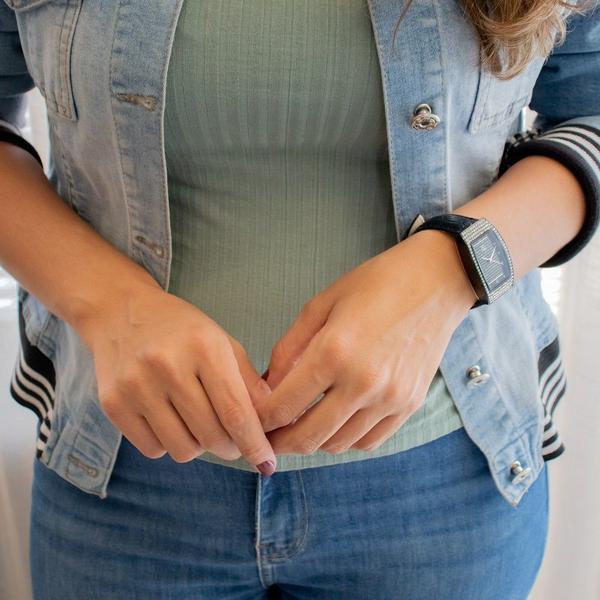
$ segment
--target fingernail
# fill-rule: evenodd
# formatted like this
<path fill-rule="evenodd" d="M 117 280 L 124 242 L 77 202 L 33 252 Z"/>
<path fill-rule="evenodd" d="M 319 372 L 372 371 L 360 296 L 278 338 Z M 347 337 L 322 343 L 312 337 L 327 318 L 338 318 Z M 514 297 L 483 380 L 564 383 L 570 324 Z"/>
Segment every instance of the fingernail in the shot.
<path fill-rule="evenodd" d="M 275 469 L 275 464 L 272 460 L 268 460 L 256 465 L 257 469 L 265 476 L 270 477 L 274 473 Z"/>
<path fill-rule="evenodd" d="M 264 380 L 265 379 L 267 378 L 269 373 L 269 369 L 267 368 L 261 376 Z"/>

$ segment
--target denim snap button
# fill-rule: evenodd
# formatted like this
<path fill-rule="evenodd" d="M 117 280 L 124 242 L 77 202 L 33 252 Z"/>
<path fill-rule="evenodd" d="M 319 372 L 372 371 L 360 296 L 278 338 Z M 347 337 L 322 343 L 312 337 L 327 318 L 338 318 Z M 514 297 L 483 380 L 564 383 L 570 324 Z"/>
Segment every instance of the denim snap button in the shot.
<path fill-rule="evenodd" d="M 143 236 L 141 235 L 136 235 L 135 240 L 145 245 L 153 250 L 155 254 L 156 254 L 160 257 L 164 257 L 164 248 L 156 243 L 152 242 Z"/>
<path fill-rule="evenodd" d="M 527 478 L 531 473 L 531 467 L 523 467 L 519 460 L 512 462 L 511 468 L 511 472 L 514 476 L 512 480 L 512 484 L 517 484 Z"/>
<path fill-rule="evenodd" d="M 469 379 L 468 385 L 471 387 L 479 386 L 487 382 L 490 377 L 489 373 L 482 372 L 479 365 L 471 365 L 467 370 L 467 375 Z"/>
<path fill-rule="evenodd" d="M 413 129 L 420 130 L 430 130 L 434 128 L 439 124 L 440 120 L 439 116 L 433 113 L 431 107 L 426 103 L 420 103 L 415 108 L 410 122 Z"/>

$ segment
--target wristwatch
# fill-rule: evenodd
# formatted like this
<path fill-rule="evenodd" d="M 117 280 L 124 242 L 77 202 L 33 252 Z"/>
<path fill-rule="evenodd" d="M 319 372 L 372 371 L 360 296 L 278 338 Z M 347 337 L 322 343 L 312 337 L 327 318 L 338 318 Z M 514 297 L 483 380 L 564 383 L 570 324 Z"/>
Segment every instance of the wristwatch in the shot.
<path fill-rule="evenodd" d="M 409 230 L 408 235 L 427 229 L 435 229 L 444 231 L 452 235 L 456 239 L 457 246 L 463 265 L 478 298 L 472 308 L 485 304 L 489 304 L 497 300 L 514 285 L 514 274 L 512 261 L 506 244 L 498 231 L 493 224 L 484 218 L 476 218 L 455 214 L 448 213 L 434 216 L 426 220 L 420 214 L 415 218 Z"/>

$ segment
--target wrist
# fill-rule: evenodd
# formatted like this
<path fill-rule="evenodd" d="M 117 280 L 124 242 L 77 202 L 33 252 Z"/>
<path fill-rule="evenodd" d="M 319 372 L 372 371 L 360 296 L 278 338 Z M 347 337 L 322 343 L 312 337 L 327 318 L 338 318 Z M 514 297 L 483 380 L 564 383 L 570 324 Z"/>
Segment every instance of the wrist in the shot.
<path fill-rule="evenodd" d="M 105 327 L 107 321 L 115 316 L 126 314 L 130 300 L 141 293 L 146 293 L 159 290 L 164 291 L 145 269 L 143 274 L 136 274 L 133 278 L 130 272 L 128 277 L 123 279 L 128 283 L 115 285 L 114 281 L 104 284 L 100 283 L 86 293 L 80 293 L 73 296 L 71 305 L 69 322 L 80 336 L 88 348 L 91 349 L 94 337 Z"/>
<path fill-rule="evenodd" d="M 473 287 L 463 264 L 456 241 L 450 233 L 441 230 L 425 229 L 412 234 L 406 241 L 413 239 L 424 245 L 424 251 L 432 258 L 431 265 L 437 265 L 436 274 L 436 281 L 440 282 L 439 288 L 444 299 L 448 299 L 457 310 L 461 320 L 479 298 Z"/>

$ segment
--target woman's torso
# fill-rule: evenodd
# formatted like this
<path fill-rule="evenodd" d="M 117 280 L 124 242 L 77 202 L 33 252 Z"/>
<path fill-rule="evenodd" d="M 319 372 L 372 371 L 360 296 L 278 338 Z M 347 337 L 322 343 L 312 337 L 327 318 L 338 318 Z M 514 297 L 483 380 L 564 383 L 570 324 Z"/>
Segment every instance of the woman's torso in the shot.
<path fill-rule="evenodd" d="M 25 65 L 46 100 L 51 148 L 47 174 L 60 196 L 110 244 L 145 268 L 163 289 L 167 289 L 172 261 L 163 124 L 170 52 L 182 0 L 70 1 L 9 0 L 0 14 L 10 27 L 0 35 L 14 64 Z M 397 0 L 367 0 L 382 75 L 381 85 L 385 102 L 391 184 L 398 241 L 402 240 L 418 213 L 427 218 L 459 207 L 494 182 L 507 138 L 518 130 L 517 114 L 527 104 L 545 57 L 533 59 L 523 73 L 509 80 L 499 80 L 485 70 L 480 61 L 480 40 L 458 1 L 413 2 L 397 28 L 402 8 Z M 543 409 L 540 385 L 547 380 L 548 369 L 560 363 L 557 322 L 541 291 L 539 270 L 531 270 L 498 303 L 471 311 L 454 331 L 439 367 L 469 435 L 485 455 L 498 490 L 512 506 L 517 505 L 542 468 Z M 101 408 L 92 356 L 75 330 L 19 285 L 20 354 L 15 362 L 12 381 L 22 381 L 28 372 L 45 379 L 48 404 L 41 414 L 36 440 L 36 457 L 80 489 L 104 498 L 122 435 Z M 424 101 L 441 120 L 431 131 L 411 128 L 413 112 Z M 474 386 L 468 375 L 476 365 L 489 376 L 484 385 Z M 13 384 L 10 393 L 18 402 L 35 407 L 28 394 Z M 528 478 L 514 478 L 511 470 L 517 460 L 530 471 Z M 16 22 L 23 49 L 10 37 Z M 574 116 L 577 108 L 565 101 L 563 109 Z M 1 107 L 9 102 L 5 84 Z M 549 89 L 546 80 L 540 82 L 539 92 Z"/>
<path fill-rule="evenodd" d="M 165 136 L 173 253 L 169 291 L 198 306 L 243 345 L 259 374 L 268 366 L 272 346 L 288 327 L 305 302 L 349 270 L 397 243 L 390 180 L 384 105 L 378 60 L 367 5 L 363 0 L 300 3 L 290 0 L 249 3 L 226 1 L 184 2 L 177 26 L 167 80 Z M 438 370 L 422 408 L 375 452 L 353 450 L 333 455 L 320 450 L 310 456 L 294 454 L 278 456 L 278 470 L 336 463 L 383 455 L 424 443 L 461 426 L 459 415 Z M 245 460 L 225 461 L 207 452 L 199 458 L 250 469 Z"/>

